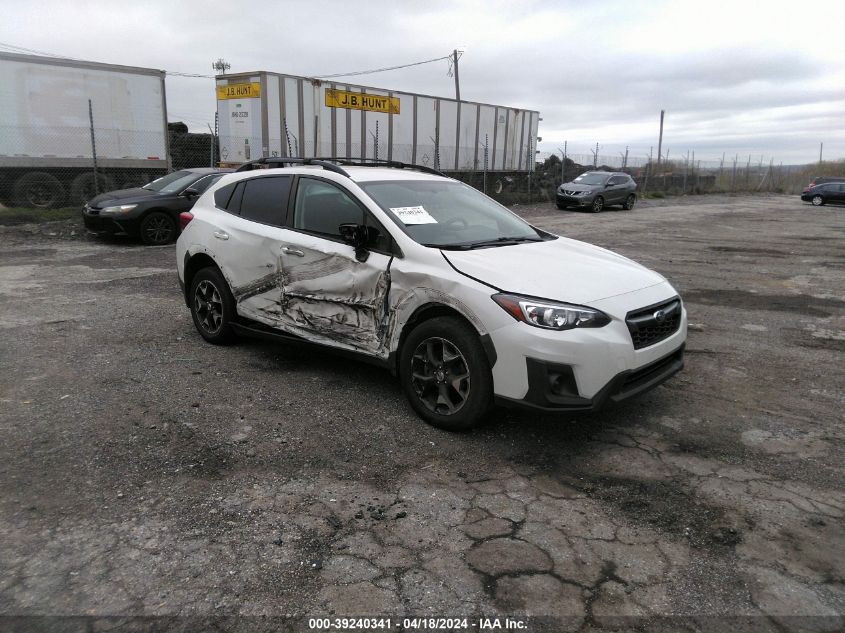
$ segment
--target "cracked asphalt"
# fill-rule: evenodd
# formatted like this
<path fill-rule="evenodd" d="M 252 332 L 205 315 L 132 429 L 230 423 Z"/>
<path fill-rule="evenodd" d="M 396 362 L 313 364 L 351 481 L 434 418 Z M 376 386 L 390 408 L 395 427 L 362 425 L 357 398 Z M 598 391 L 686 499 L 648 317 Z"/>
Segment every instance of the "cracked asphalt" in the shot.
<path fill-rule="evenodd" d="M 196 334 L 178 288 L 172 248 L 90 239 L 73 224 L 0 228 L 0 618 L 1 630 L 47 630 L 58 622 L 90 626 L 86 618 L 145 617 L 165 630 L 191 622 L 217 623 L 212 630 L 251 630 L 277 616 L 530 616 L 535 630 L 611 630 L 633 626 L 663 630 L 841 630 L 845 625 L 845 433 L 842 410 L 845 405 L 845 208 L 805 206 L 794 196 L 706 197 L 645 203 L 630 212 L 564 213 L 547 204 L 514 208 L 542 228 L 613 249 L 663 273 L 680 290 L 690 314 L 685 372 L 627 405 L 576 420 L 496 409 L 485 426 L 469 434 L 449 434 L 424 425 L 406 405 L 397 382 L 385 371 L 312 349 L 246 340 L 232 347 L 210 347 Z M 83 620 L 39 619 L 34 616 L 80 616 Z"/>

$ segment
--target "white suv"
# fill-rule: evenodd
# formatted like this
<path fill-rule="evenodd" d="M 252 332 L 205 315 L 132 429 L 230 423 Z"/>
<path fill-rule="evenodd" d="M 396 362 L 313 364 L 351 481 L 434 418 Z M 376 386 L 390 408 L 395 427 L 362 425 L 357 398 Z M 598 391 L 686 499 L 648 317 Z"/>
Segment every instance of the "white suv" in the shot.
<path fill-rule="evenodd" d="M 348 165 L 331 159 L 269 159 L 254 161 L 217 181 L 182 218 L 183 230 L 177 244 L 178 275 L 197 330 L 210 343 L 225 343 L 239 334 L 315 343 L 381 364 L 398 375 L 411 406 L 425 421 L 454 431 L 476 425 L 494 402 L 545 411 L 588 412 L 655 387 L 682 368 L 687 315 L 676 290 L 660 275 L 611 251 L 536 229 L 479 191 L 427 168 L 400 164 Z M 283 168 L 253 169 L 276 164 Z"/>

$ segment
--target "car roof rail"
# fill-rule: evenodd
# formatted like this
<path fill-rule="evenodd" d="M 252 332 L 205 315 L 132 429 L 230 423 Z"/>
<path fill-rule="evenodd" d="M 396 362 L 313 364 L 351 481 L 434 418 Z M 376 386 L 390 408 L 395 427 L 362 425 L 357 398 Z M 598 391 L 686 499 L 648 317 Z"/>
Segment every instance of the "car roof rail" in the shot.
<path fill-rule="evenodd" d="M 347 157 L 321 157 L 317 160 L 326 161 L 333 161 L 346 166 L 369 167 L 386 167 L 402 169 L 411 169 L 434 175 L 446 177 L 444 173 L 431 167 L 397 161 L 371 158 Z"/>
<path fill-rule="evenodd" d="M 261 165 L 277 165 L 282 167 L 286 164 L 307 165 L 319 166 L 328 171 L 334 172 L 344 176 L 349 177 L 348 173 L 338 165 L 328 161 L 333 159 L 309 158 L 287 157 L 263 157 L 251 161 L 245 162 L 236 169 L 235 172 L 250 171 Z"/>

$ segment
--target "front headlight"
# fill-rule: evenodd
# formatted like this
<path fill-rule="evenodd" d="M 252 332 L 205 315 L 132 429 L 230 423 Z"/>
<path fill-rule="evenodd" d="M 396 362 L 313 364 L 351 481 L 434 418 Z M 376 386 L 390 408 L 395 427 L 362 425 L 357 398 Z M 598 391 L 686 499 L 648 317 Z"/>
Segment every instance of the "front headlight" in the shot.
<path fill-rule="evenodd" d="M 130 204 L 126 205 L 122 205 L 105 207 L 100 211 L 100 215 L 118 215 L 129 212 L 134 209 L 139 205 L 136 204 Z"/>
<path fill-rule="evenodd" d="M 516 319 L 536 327 L 557 330 L 567 330 L 577 328 L 597 328 L 602 327 L 610 323 L 610 317 L 601 311 L 581 306 L 542 300 L 510 294 L 497 294 L 492 296 L 493 300 Z"/>

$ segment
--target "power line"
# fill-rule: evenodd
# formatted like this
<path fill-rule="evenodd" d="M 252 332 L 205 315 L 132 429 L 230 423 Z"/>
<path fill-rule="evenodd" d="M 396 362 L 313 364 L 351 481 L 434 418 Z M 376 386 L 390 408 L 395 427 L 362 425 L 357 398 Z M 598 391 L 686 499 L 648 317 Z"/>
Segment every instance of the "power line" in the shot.
<path fill-rule="evenodd" d="M 91 60 L 85 60 L 78 58 L 53 53 L 39 50 L 26 48 L 3 42 L 0 42 L 0 49 L 5 49 L 9 52 L 24 54 L 33 54 L 57 59 L 82 62 Z M 214 78 L 214 75 L 210 75 L 193 73 L 186 73 L 175 71 L 170 71 L 164 70 L 167 74 L 175 76 L 198 78 Z"/>
<path fill-rule="evenodd" d="M 440 57 L 411 63 L 374 69 L 341 73 L 318 75 L 311 76 L 318 79 L 326 79 L 340 77 L 356 76 L 383 72 L 416 66 L 432 63 L 445 60 L 453 60 L 453 53 Z M 0 42 L 0 48 L 4 48 L 13 53 L 24 53 L 40 55 L 58 59 L 64 59 L 74 61 L 87 61 L 81 59 L 33 49 L 26 48 L 2 42 Z M 164 70 L 169 75 L 182 77 L 212 79 L 216 76 L 198 73 L 189 73 Z M 452 69 L 450 65 L 449 73 L 451 77 Z M 459 56 L 463 53 L 459 50 Z"/>
<path fill-rule="evenodd" d="M 0 42 L 0 48 L 8 49 L 8 52 L 17 53 L 26 53 L 40 55 L 60 59 L 65 59 L 75 61 L 84 61 L 77 58 L 59 55 L 43 51 L 21 47 L 3 42 Z"/>
<path fill-rule="evenodd" d="M 353 76 L 377 73 L 415 66 L 451 59 L 453 55 L 449 54 L 444 56 L 423 61 L 388 67 L 361 71 L 357 71 L 345 73 L 341 73 L 317 75 L 313 75 L 314 78 L 321 79 L 325 79 L 339 77 Z"/>

